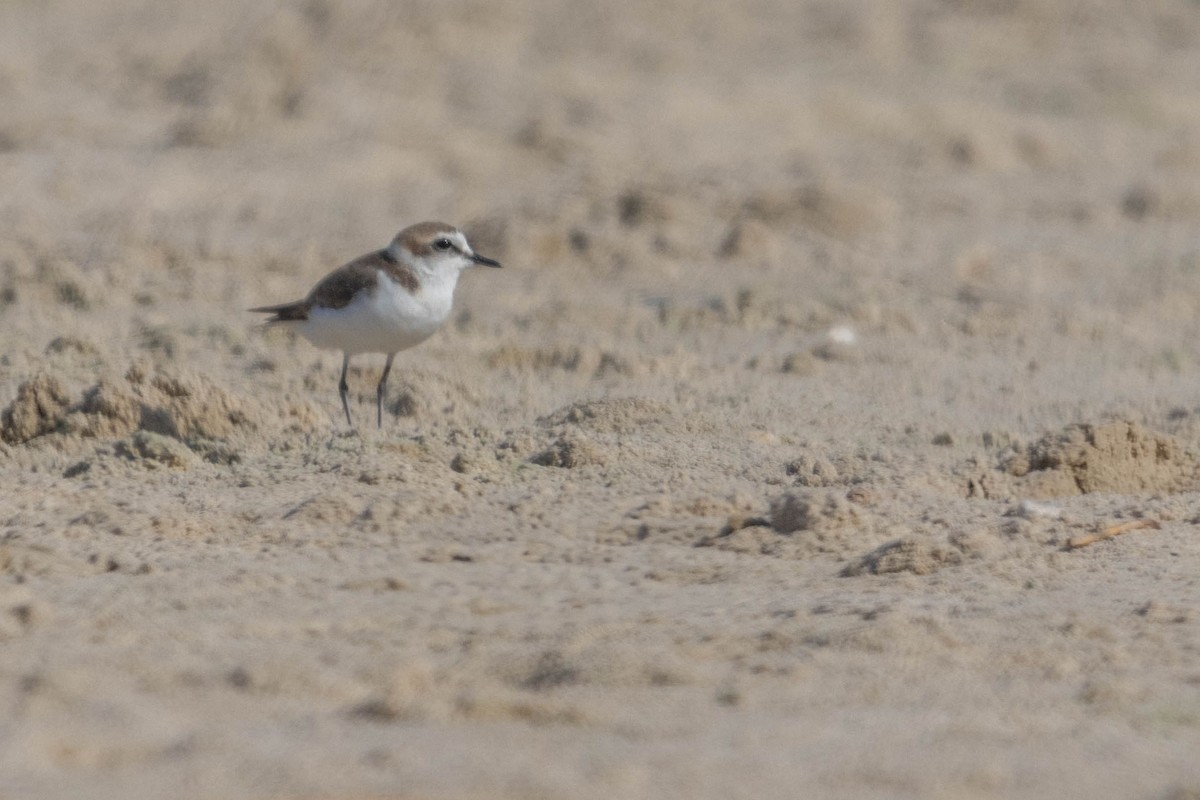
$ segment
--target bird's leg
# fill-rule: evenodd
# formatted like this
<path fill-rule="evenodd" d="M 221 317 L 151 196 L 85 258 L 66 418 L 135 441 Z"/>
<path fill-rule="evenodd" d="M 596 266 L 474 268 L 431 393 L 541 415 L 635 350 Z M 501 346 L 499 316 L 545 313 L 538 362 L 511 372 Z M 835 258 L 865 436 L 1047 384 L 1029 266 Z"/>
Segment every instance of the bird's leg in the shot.
<path fill-rule="evenodd" d="M 354 428 L 349 409 L 348 400 L 348 392 L 347 373 L 350 360 L 350 356 L 347 352 L 343 357 L 343 366 L 338 387 L 341 400 L 348 423 L 352 429 Z"/>
<path fill-rule="evenodd" d="M 380 429 L 382 426 L 382 410 L 388 377 L 391 369 L 395 353 L 388 353 L 381 377 L 377 386 L 377 424 Z"/>

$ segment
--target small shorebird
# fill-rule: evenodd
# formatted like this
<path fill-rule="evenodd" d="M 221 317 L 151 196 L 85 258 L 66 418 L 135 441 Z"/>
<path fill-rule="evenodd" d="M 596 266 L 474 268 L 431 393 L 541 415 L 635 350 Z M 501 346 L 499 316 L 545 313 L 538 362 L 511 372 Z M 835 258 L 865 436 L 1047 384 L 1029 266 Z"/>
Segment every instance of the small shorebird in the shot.
<path fill-rule="evenodd" d="M 273 315 L 266 324 L 290 326 L 318 348 L 342 350 L 343 364 L 338 389 L 348 423 L 353 428 L 348 401 L 347 371 L 352 356 L 364 353 L 384 353 L 387 358 L 377 388 L 377 425 L 382 428 L 382 410 L 387 381 L 395 354 L 423 342 L 438 329 L 451 312 L 453 294 L 460 272 L 471 266 L 501 267 L 501 263 L 475 253 L 460 230 L 441 222 L 423 222 L 401 230 L 386 248 L 361 256 L 322 278 L 303 300 L 249 310 Z"/>

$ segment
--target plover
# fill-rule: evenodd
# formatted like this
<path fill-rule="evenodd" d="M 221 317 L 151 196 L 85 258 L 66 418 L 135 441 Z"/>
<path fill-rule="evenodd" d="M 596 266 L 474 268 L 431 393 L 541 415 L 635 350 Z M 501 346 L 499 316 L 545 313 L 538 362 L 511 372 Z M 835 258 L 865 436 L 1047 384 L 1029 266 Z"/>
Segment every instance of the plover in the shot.
<path fill-rule="evenodd" d="M 273 315 L 266 324 L 291 326 L 316 347 L 343 351 L 343 363 L 338 389 L 349 426 L 353 427 L 348 400 L 347 370 L 352 356 L 365 353 L 386 353 L 386 361 L 377 388 L 377 425 L 382 428 L 382 411 L 386 385 L 395 354 L 423 342 L 438 329 L 451 312 L 454 289 L 461 271 L 474 266 L 502 267 L 499 262 L 475 253 L 462 233 L 451 225 L 438 222 L 423 222 L 401 230 L 387 247 L 359 257 L 332 272 L 319 281 L 303 300 L 249 310 Z"/>

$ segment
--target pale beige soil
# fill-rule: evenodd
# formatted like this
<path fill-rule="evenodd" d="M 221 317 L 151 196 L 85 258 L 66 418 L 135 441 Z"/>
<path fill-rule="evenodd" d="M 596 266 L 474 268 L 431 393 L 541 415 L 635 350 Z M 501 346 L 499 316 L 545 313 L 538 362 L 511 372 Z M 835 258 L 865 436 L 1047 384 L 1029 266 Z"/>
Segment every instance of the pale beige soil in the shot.
<path fill-rule="evenodd" d="M 0 4 L 0 699 L 0 798 L 1188 798 L 1200 795 L 1200 5 L 1179 0 L 635 3 L 14 1 Z M 455 222 L 507 269 L 468 273 L 448 328 L 397 360 L 383 430 L 369 426 L 381 357 L 359 359 L 350 379 L 361 436 L 346 431 L 335 391 L 340 356 L 256 326 L 246 307 L 298 298 L 326 271 L 427 217 Z M 1072 551 L 1066 541 L 1136 519 L 1159 523 Z"/>

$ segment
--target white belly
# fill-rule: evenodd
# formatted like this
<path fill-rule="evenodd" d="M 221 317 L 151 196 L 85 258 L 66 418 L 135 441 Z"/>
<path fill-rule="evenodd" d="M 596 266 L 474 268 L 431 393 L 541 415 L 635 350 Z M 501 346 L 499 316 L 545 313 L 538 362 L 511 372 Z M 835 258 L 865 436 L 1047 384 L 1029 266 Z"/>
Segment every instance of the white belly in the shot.
<path fill-rule="evenodd" d="M 449 314 L 454 285 L 425 287 L 415 296 L 381 273 L 375 291 L 361 293 L 352 302 L 340 309 L 314 307 L 309 314 L 309 319 L 299 324 L 298 332 L 317 347 L 344 351 L 351 355 L 362 353 L 393 353 L 413 347 L 426 339 L 436 331 Z"/>

